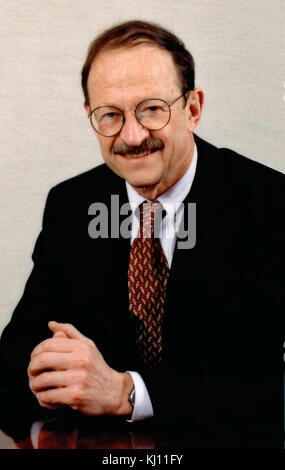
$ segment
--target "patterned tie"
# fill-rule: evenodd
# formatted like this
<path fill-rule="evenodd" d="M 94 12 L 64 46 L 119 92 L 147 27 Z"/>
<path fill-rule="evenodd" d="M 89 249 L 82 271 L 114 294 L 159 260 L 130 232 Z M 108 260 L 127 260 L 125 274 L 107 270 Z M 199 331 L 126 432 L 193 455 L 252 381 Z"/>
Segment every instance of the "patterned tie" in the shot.
<path fill-rule="evenodd" d="M 162 206 L 158 201 L 154 203 L 143 203 L 140 207 L 140 228 L 137 235 L 132 244 L 130 254 L 128 276 L 129 298 L 129 307 L 131 314 L 137 318 L 137 343 L 140 355 L 143 361 L 151 366 L 156 366 L 160 364 L 162 360 L 162 324 L 166 291 L 169 274 L 169 266 L 157 234 L 157 223 L 158 215 L 160 215 L 159 219 L 161 222 Z"/>

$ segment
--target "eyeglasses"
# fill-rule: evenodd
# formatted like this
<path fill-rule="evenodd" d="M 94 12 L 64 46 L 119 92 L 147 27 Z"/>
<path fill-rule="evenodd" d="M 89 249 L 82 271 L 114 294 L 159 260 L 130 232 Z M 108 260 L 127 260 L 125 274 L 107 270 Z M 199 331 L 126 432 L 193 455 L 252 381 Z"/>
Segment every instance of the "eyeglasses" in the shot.
<path fill-rule="evenodd" d="M 178 97 L 170 103 L 160 99 L 153 98 L 144 100 L 137 105 L 134 111 L 138 122 L 145 128 L 149 130 L 159 130 L 165 127 L 169 123 L 171 116 L 171 106 L 181 98 L 185 96 L 188 91 Z M 121 130 L 125 122 L 125 118 L 124 111 L 114 106 L 101 106 L 92 110 L 88 117 L 89 117 L 91 124 L 95 131 L 104 136 L 109 137 L 117 135 Z"/>

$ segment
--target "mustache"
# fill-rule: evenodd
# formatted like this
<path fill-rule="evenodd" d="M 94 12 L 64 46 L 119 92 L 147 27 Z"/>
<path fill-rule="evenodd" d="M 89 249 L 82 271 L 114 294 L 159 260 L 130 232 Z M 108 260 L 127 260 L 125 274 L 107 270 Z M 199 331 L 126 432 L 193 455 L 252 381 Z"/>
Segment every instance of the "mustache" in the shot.
<path fill-rule="evenodd" d="M 162 150 L 164 148 L 164 144 L 161 139 L 157 138 L 153 138 L 149 139 L 145 139 L 140 146 L 130 146 L 125 143 L 119 143 L 114 145 L 113 150 L 112 149 L 113 154 L 119 154 L 124 156 L 129 154 L 134 155 L 140 154 L 146 152 L 153 152 L 158 150 Z"/>

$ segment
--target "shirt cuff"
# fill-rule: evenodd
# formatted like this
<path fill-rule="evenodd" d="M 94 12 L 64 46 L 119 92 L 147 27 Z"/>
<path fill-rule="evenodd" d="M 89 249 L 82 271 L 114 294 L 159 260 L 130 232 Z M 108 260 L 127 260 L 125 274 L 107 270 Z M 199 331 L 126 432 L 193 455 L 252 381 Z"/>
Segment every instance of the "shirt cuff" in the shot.
<path fill-rule="evenodd" d="M 36 421 L 32 423 L 30 433 L 30 438 L 34 449 L 38 449 L 38 442 L 39 434 L 45 423 L 45 421 Z"/>
<path fill-rule="evenodd" d="M 132 377 L 135 389 L 135 403 L 131 419 L 128 419 L 127 422 L 132 422 L 144 420 L 154 416 L 152 404 L 145 384 L 140 374 L 136 372 L 132 371 L 127 371 Z"/>

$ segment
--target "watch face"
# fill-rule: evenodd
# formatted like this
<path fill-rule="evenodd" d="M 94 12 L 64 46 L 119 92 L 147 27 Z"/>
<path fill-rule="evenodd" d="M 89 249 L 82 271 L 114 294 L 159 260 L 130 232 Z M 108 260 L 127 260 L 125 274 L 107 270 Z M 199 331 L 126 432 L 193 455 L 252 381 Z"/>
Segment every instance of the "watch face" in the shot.
<path fill-rule="evenodd" d="M 134 388 L 129 392 L 128 397 L 128 399 L 129 401 L 133 408 L 135 404 L 135 388 Z"/>

